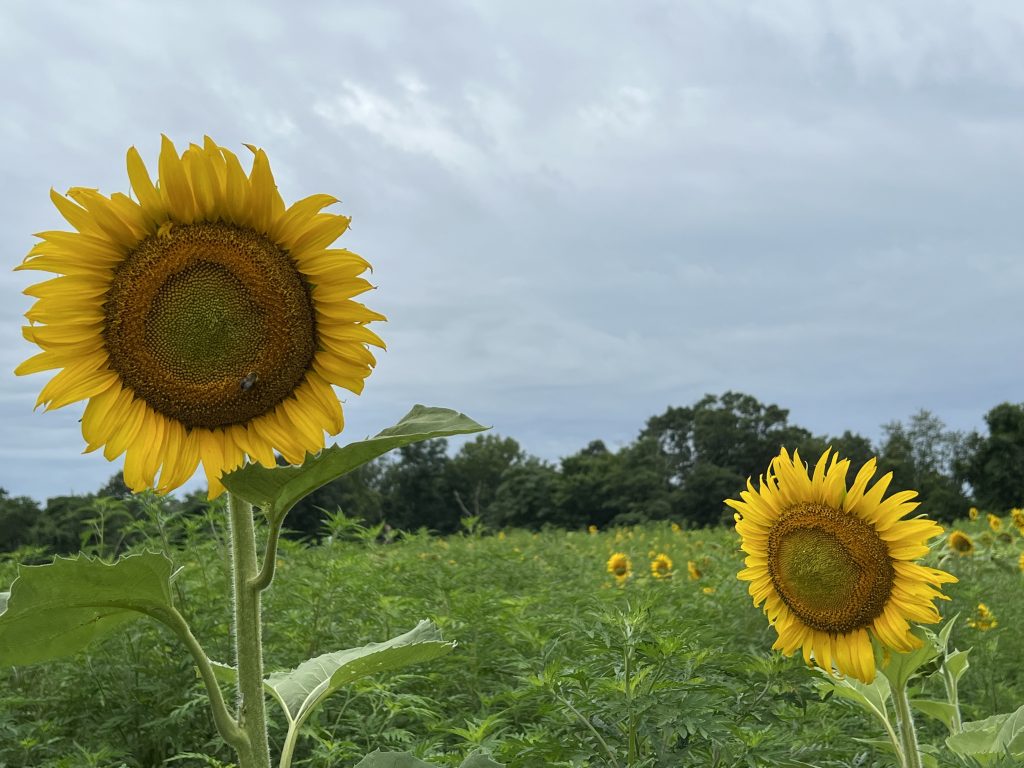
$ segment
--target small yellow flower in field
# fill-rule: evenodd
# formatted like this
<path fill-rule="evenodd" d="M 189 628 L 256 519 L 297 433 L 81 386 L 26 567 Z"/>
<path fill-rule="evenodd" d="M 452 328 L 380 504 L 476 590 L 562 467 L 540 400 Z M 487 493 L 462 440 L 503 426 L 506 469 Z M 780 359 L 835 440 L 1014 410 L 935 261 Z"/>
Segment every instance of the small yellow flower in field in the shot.
<path fill-rule="evenodd" d="M 978 519 L 979 514 L 979 510 L 975 507 L 970 507 L 968 511 L 969 519 L 973 521 Z"/>
<path fill-rule="evenodd" d="M 1010 510 L 1010 516 L 1013 523 L 1024 536 L 1024 509 L 1018 508 L 1014 508 Z"/>
<path fill-rule="evenodd" d="M 967 620 L 967 625 L 980 631 L 988 631 L 998 626 L 998 622 L 995 616 L 985 603 L 979 603 L 974 615 Z"/>
<path fill-rule="evenodd" d="M 999 532 L 1002 528 L 1002 521 L 1000 517 L 992 513 L 988 513 L 987 517 L 989 526 L 993 532 Z"/>
<path fill-rule="evenodd" d="M 702 592 L 705 594 L 710 595 L 715 593 L 716 589 L 717 588 L 713 587 L 708 586 L 702 588 Z"/>
<path fill-rule="evenodd" d="M 661 553 L 652 559 L 650 566 L 652 575 L 656 579 L 666 578 L 670 577 L 673 566 L 672 560 L 665 553 Z"/>
<path fill-rule="evenodd" d="M 497 533 L 497 538 L 500 540 L 505 540 L 506 538 L 506 533 L 503 531 L 499 531 L 498 535 Z"/>
<path fill-rule="evenodd" d="M 681 532 L 682 528 L 681 527 L 678 523 L 672 522 L 671 525 L 671 530 L 672 532 L 677 534 Z"/>
<path fill-rule="evenodd" d="M 953 551 L 962 556 L 971 555 L 974 550 L 974 545 L 972 539 L 965 533 L 958 530 L 953 530 L 950 535 L 947 543 L 949 548 Z"/>
<path fill-rule="evenodd" d="M 697 565 L 695 561 L 689 560 L 687 563 L 687 567 L 688 575 L 689 579 L 693 581 L 700 579 L 702 574 Z"/>
<path fill-rule="evenodd" d="M 614 576 L 619 583 L 623 582 L 631 576 L 632 570 L 632 566 L 630 558 L 624 553 L 620 552 L 616 552 L 607 560 L 607 571 Z"/>
<path fill-rule="evenodd" d="M 747 582 L 755 605 L 762 607 L 779 636 L 773 647 L 788 656 L 800 649 L 806 662 L 871 683 L 877 674 L 871 638 L 893 651 L 907 652 L 921 646 L 922 641 L 912 633 L 910 623 L 936 623 L 942 620 L 932 601 L 944 598 L 937 587 L 958 581 L 953 575 L 914 562 L 930 552 L 927 540 L 943 533 L 942 527 L 924 517 L 906 519 L 917 507 L 914 491 L 901 491 L 884 498 L 892 477 L 891 473 L 870 484 L 876 472 L 876 460 L 865 462 L 851 485 L 846 482 L 851 463 L 826 450 L 812 469 L 798 455 L 782 449 L 756 488 L 749 480 L 740 500 L 725 500 L 736 512 L 736 529 L 741 537 L 747 566 L 737 577 Z"/>
<path fill-rule="evenodd" d="M 587 530 L 590 535 L 596 535 L 598 532 L 598 528 L 596 525 L 590 524 L 592 525 L 589 525 Z"/>

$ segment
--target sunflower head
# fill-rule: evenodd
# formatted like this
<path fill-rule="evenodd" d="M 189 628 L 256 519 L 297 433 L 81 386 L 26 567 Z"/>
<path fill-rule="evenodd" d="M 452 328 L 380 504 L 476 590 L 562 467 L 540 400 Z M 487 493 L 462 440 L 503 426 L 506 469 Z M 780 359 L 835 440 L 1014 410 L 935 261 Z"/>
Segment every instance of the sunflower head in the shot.
<path fill-rule="evenodd" d="M 992 513 L 987 513 L 987 519 L 989 526 L 992 531 L 997 533 L 1002 530 L 1002 519 L 998 516 Z"/>
<path fill-rule="evenodd" d="M 869 683 L 875 677 L 875 665 L 871 637 L 899 653 L 911 650 L 922 643 L 910 632 L 909 620 L 933 624 L 941 619 L 932 601 L 943 597 L 935 586 L 956 581 L 953 575 L 912 562 L 929 551 L 925 542 L 943 531 L 937 524 L 924 518 L 905 519 L 916 507 L 914 491 L 905 491 L 883 498 L 891 479 L 891 472 L 869 487 L 876 470 L 874 458 L 865 464 L 850 487 L 845 483 L 850 463 L 826 450 L 810 474 L 796 451 L 792 456 L 783 448 L 756 489 L 749 480 L 740 500 L 725 501 L 736 511 L 736 525 L 746 556 L 746 567 L 737 577 L 748 582 L 755 605 L 762 606 L 779 636 L 773 647 L 788 655 L 801 648 L 806 661 L 831 672 L 834 664 L 840 672 Z"/>
<path fill-rule="evenodd" d="M 1012 522 L 1021 534 L 1024 535 L 1024 509 L 1018 508 L 1014 508 L 1010 510 L 1010 517 Z"/>
<path fill-rule="evenodd" d="M 606 565 L 607 571 L 615 577 L 617 582 L 622 583 L 630 577 L 632 572 L 632 566 L 630 558 L 624 553 L 620 552 L 616 552 L 609 557 Z"/>
<path fill-rule="evenodd" d="M 979 514 L 979 509 L 973 506 L 969 508 L 968 513 L 969 519 L 972 521 L 977 520 Z"/>
<path fill-rule="evenodd" d="M 947 542 L 949 549 L 958 554 L 964 556 L 973 554 L 974 548 L 974 544 L 971 538 L 965 533 L 958 530 L 953 530 L 950 534 Z"/>
<path fill-rule="evenodd" d="M 702 574 L 696 562 L 692 560 L 687 560 L 687 571 L 689 580 L 694 581 L 701 579 Z"/>
<path fill-rule="evenodd" d="M 652 576 L 657 579 L 667 578 L 671 576 L 671 572 L 674 564 L 667 554 L 663 553 L 658 553 L 651 561 L 650 566 Z"/>
<path fill-rule="evenodd" d="M 294 465 L 324 446 L 324 432 L 338 434 L 344 421 L 332 384 L 359 393 L 376 360 L 367 347 L 385 345 L 366 325 L 384 317 L 352 299 L 372 287 L 361 275 L 370 265 L 354 252 L 329 247 L 348 228 L 349 218 L 324 211 L 337 199 L 320 193 L 286 206 L 278 192 L 265 152 L 252 146 L 253 167 L 247 174 L 235 154 L 207 139 L 180 154 L 164 136 L 154 183 L 135 147 L 127 152 L 127 168 L 134 198 L 119 192 L 107 197 L 92 189 L 72 188 L 65 197 L 52 191 L 50 197 L 73 231 L 45 231 L 18 269 L 40 270 L 57 274 L 25 291 L 38 300 L 26 315 L 25 337 L 43 350 L 16 368 L 18 375 L 57 369 L 36 402 L 48 409 L 86 400 L 81 429 L 89 451 L 102 447 L 108 461 L 125 453 L 124 480 L 136 492 L 151 486 L 164 493 L 184 483 L 202 462 L 213 497 L 223 490 L 218 478 L 249 459 L 274 467 L 276 451 Z"/>

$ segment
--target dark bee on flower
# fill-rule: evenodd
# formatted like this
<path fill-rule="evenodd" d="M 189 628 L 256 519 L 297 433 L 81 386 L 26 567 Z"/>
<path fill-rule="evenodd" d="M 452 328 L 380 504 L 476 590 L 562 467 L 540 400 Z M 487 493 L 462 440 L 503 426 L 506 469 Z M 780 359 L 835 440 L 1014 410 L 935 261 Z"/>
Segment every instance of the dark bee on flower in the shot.
<path fill-rule="evenodd" d="M 240 381 L 240 388 L 244 391 L 248 391 L 258 382 L 258 374 L 254 372 L 250 372 Z"/>

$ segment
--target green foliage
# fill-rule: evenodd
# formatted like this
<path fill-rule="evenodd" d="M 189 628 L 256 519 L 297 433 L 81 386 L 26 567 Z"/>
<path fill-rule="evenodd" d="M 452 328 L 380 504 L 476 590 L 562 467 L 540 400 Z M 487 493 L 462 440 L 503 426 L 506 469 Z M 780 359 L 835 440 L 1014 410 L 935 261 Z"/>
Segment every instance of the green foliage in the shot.
<path fill-rule="evenodd" d="M 1006 509 L 1024 506 L 1024 410 L 1024 403 L 1015 404 L 1003 403 L 990 410 L 985 417 L 989 433 L 986 437 L 974 432 L 967 438 L 967 448 L 959 463 L 960 470 L 967 482 L 971 484 L 978 504 L 988 509 Z"/>

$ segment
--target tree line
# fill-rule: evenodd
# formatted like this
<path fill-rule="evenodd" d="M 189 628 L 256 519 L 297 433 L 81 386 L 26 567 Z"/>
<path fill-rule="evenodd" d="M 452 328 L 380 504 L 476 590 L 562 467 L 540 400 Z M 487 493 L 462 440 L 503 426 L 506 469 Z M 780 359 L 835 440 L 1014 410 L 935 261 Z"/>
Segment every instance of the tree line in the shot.
<path fill-rule="evenodd" d="M 851 461 L 851 478 L 865 461 L 877 456 L 881 472 L 893 472 L 892 489 L 917 489 L 924 513 L 945 523 L 964 515 L 971 505 L 998 512 L 1024 506 L 1024 404 L 1001 403 L 985 414 L 987 433 L 952 431 L 934 414 L 922 409 L 906 421 L 885 423 L 879 446 L 849 430 L 838 436 L 818 436 L 789 421 L 789 411 L 742 393 L 726 392 L 649 418 L 634 441 L 615 451 L 599 439 L 554 464 L 530 455 L 513 438 L 484 433 L 451 454 L 444 439 L 408 445 L 318 490 L 291 510 L 287 523 L 292 536 L 312 540 L 324 534 L 326 517 L 340 510 L 347 519 L 403 530 L 427 529 L 440 534 L 453 533 L 470 522 L 493 529 L 626 525 L 652 520 L 672 520 L 686 527 L 714 526 L 732 519 L 722 500 L 738 495 L 750 477 L 756 483 L 782 445 L 812 462 L 829 446 Z M 42 505 L 27 497 L 12 498 L 0 488 L 0 552 L 26 547 L 52 552 L 74 552 L 89 540 L 130 541 L 144 506 L 148 514 L 184 520 L 206 509 L 203 493 L 183 497 L 134 497 L 117 474 L 95 494 L 54 497 Z"/>

